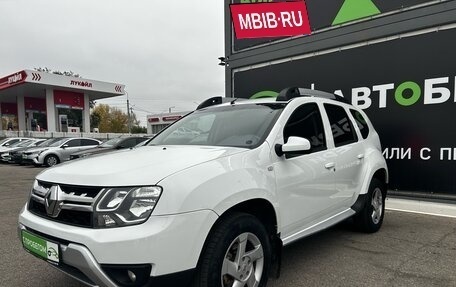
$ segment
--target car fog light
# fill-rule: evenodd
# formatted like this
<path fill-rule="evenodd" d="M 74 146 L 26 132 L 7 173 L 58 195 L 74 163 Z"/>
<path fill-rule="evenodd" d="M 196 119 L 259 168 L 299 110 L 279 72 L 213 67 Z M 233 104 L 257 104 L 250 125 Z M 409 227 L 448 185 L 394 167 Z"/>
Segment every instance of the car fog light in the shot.
<path fill-rule="evenodd" d="M 111 227 L 116 225 L 116 223 L 110 216 L 105 214 L 98 217 L 98 220 L 99 226 Z"/>
<path fill-rule="evenodd" d="M 128 269 L 128 273 L 129 279 L 133 282 L 137 281 L 136 280 L 136 276 L 135 273 L 129 270 Z"/>

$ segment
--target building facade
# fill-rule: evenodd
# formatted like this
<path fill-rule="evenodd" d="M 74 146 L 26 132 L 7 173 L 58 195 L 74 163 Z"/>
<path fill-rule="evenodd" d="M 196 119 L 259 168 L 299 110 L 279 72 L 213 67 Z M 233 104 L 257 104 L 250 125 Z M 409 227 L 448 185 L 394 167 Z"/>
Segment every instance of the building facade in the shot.
<path fill-rule="evenodd" d="M 255 98 L 275 95 L 286 87 L 314 88 L 343 96 L 354 105 L 364 109 L 373 122 L 382 141 L 383 153 L 388 163 L 390 174 L 390 189 L 399 193 L 423 196 L 432 196 L 437 193 L 446 196 L 456 196 L 456 179 L 453 175 L 456 171 L 456 129 L 452 128 L 456 121 L 454 114 L 456 103 L 456 78 L 454 54 L 456 47 L 456 1 L 404 0 L 299 0 L 307 6 L 308 22 L 311 28 L 311 34 L 291 37 L 244 39 L 237 38 L 234 31 L 230 9 L 231 5 L 247 5 L 251 2 L 286 2 L 281 0 L 250 1 L 246 0 L 225 0 L 225 39 L 226 97 Z M 247 28 L 251 28 L 253 19 L 243 15 Z M 259 27 L 268 23 L 257 21 L 255 25 Z"/>
<path fill-rule="evenodd" d="M 171 124 L 178 120 L 184 116 L 189 113 L 188 111 L 186 112 L 179 112 L 165 113 L 149 115 L 147 117 L 147 133 L 150 134 L 156 134 Z"/>

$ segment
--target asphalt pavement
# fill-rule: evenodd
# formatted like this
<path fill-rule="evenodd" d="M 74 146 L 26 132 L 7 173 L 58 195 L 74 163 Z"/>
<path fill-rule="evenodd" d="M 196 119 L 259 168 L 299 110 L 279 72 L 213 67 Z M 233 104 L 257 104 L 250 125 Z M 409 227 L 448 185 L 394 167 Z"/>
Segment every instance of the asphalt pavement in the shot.
<path fill-rule="evenodd" d="M 349 221 L 345 222 L 323 232 L 297 242 L 284 248 L 281 275 L 279 279 L 270 279 L 268 287 L 331 286 L 456 286 L 456 219 L 426 215 L 391 211 L 387 211 L 382 229 L 376 234 L 365 234 L 354 231 Z M 44 169 L 35 167 L 0 164 L 0 217 L 3 221 L 0 227 L 1 240 L 0 249 L 0 286 L 29 286 L 40 287 L 49 286 L 82 287 L 78 282 L 64 275 L 45 262 L 25 252 L 17 235 L 17 217 L 27 198 L 35 175 Z"/>

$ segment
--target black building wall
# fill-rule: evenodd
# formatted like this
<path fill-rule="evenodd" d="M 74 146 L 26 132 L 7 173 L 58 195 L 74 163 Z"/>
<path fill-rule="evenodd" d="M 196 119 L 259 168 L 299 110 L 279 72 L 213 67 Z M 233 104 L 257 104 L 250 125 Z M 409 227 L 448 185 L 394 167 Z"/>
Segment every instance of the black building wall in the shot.
<path fill-rule="evenodd" d="M 278 91 L 289 86 L 311 87 L 341 94 L 355 104 L 362 107 L 370 117 L 381 137 L 385 155 L 389 165 L 392 189 L 425 193 L 437 192 L 456 195 L 456 180 L 453 175 L 456 171 L 456 118 L 453 114 L 456 109 L 456 56 L 456 1 L 433 2 L 425 1 L 402 1 L 412 7 L 403 11 L 392 8 L 388 14 L 365 19 L 355 23 L 329 28 L 317 24 L 313 35 L 289 39 L 246 40 L 242 43 L 232 37 L 229 1 L 226 1 L 226 53 L 228 57 L 226 71 L 226 95 L 246 98 L 263 91 Z"/>

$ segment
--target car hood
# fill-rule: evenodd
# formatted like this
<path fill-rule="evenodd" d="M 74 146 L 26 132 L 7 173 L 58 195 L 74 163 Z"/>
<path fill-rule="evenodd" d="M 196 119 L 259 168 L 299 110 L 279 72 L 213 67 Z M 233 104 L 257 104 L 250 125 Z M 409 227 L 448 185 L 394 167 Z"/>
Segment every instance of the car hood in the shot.
<path fill-rule="evenodd" d="M 9 147 L 0 147 L 0 152 L 6 152 L 11 150 L 12 148 L 8 146 Z"/>
<path fill-rule="evenodd" d="M 14 147 L 16 148 L 12 148 L 6 151 L 3 152 L 11 152 L 9 153 L 14 152 L 21 151 L 27 149 L 27 147 Z"/>
<path fill-rule="evenodd" d="M 123 150 L 116 152 L 98 156 L 85 158 L 68 162 L 46 170 L 37 176 L 37 180 L 75 185 L 98 186 L 132 186 L 151 185 L 156 184 L 164 178 L 180 171 L 202 163 L 231 155 L 247 151 L 248 149 L 229 147 L 185 146 L 146 146 L 138 148 Z"/>
<path fill-rule="evenodd" d="M 30 153 L 37 153 L 48 149 L 51 147 L 34 147 L 32 148 L 28 148 L 23 152 Z"/>

